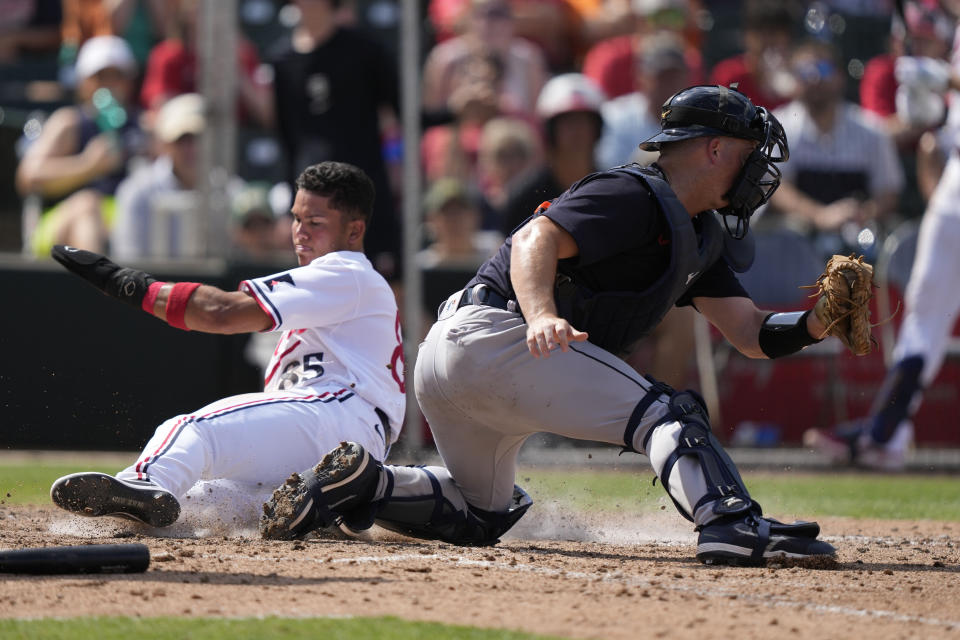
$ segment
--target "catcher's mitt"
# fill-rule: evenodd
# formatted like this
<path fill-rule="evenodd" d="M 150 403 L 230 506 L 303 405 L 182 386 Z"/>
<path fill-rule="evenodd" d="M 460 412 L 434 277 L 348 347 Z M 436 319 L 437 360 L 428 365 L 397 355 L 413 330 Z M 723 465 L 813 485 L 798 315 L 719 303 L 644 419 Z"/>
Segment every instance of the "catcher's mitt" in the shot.
<path fill-rule="evenodd" d="M 875 341 L 871 334 L 869 302 L 873 295 L 873 266 L 863 261 L 863 256 L 857 257 L 853 253 L 849 256 L 834 255 L 828 262 L 824 271 L 812 287 L 819 289 L 816 294 L 820 296 L 813 310 L 817 317 L 826 327 L 823 337 L 830 335 L 836 336 L 856 355 L 864 355 L 869 353 Z"/>

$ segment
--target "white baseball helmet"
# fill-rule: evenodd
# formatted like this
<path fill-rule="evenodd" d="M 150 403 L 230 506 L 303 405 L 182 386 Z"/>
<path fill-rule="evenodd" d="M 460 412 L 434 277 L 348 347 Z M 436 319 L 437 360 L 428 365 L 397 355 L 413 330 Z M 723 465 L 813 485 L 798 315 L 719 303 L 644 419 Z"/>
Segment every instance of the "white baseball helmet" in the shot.
<path fill-rule="evenodd" d="M 537 115 L 545 121 L 564 113 L 582 111 L 600 114 L 602 105 L 605 101 L 606 97 L 602 90 L 588 77 L 579 73 L 566 73 L 554 77 L 545 84 L 539 95 L 536 106 Z"/>

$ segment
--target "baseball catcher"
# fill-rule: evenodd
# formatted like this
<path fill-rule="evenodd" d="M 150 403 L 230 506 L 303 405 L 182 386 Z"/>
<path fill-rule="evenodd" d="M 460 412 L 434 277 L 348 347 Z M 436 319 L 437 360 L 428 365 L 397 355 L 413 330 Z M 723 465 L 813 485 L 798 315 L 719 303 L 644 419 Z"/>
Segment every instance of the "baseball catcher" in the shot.
<path fill-rule="evenodd" d="M 494 544 L 530 507 L 531 499 L 515 482 L 517 456 L 525 440 L 537 431 L 613 444 L 644 454 L 681 515 L 691 521 L 699 534 L 696 557 L 704 563 L 762 564 L 770 557 L 832 556 L 835 548 L 818 538 L 820 526 L 811 522 L 782 523 L 765 516 L 712 430 L 704 404 L 695 392 L 676 390 L 629 367 L 622 357 L 676 305 L 693 305 L 741 352 L 756 359 L 786 356 L 820 340 L 828 326 L 811 310 L 775 314 L 757 308 L 735 276 L 751 266 L 754 246 L 748 223 L 754 210 L 767 201 L 781 181 L 777 164 L 789 157 L 786 136 L 775 117 L 732 88 L 699 85 L 676 93 L 661 108 L 661 132 L 641 145 L 661 155 L 650 167 L 629 165 L 587 175 L 524 221 L 464 288 L 449 297 L 419 351 L 415 372 L 416 397 L 433 433 L 444 466 L 406 467 L 379 464 L 358 443 L 342 443 L 316 466 L 286 481 L 266 505 L 260 531 L 267 537 L 293 538 L 341 518 L 354 528 L 376 523 L 418 537 L 472 545 Z M 852 323 L 852 315 L 837 311 L 830 332 Z"/>

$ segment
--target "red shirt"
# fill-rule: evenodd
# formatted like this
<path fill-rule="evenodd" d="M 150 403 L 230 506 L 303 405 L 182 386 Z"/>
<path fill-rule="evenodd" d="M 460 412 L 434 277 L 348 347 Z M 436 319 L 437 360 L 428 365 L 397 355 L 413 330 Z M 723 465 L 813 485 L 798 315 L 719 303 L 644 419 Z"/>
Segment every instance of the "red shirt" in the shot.
<path fill-rule="evenodd" d="M 587 52 L 583 65 L 583 73 L 597 83 L 603 90 L 609 99 L 643 89 L 635 84 L 636 73 L 635 65 L 639 58 L 634 52 L 634 40 L 632 34 L 603 40 L 596 44 Z M 700 84 L 703 77 L 702 58 L 700 52 L 692 47 L 687 47 L 684 53 L 685 62 L 690 74 L 689 85 Z"/>
<path fill-rule="evenodd" d="M 185 93 L 196 92 L 198 78 L 197 55 L 195 50 L 186 48 L 180 40 L 168 39 L 156 45 L 150 52 L 141 91 L 141 101 L 145 108 L 149 109 L 155 106 L 157 101 Z M 240 40 L 237 46 L 237 57 L 240 72 L 251 78 L 260 62 L 255 48 L 248 41 Z"/>
<path fill-rule="evenodd" d="M 590 48 L 585 56 L 583 64 L 583 73 L 597 83 L 603 90 L 608 98 L 612 98 L 634 92 L 633 53 L 633 37 L 628 35 L 603 40 Z"/>
<path fill-rule="evenodd" d="M 896 113 L 895 99 L 897 84 L 895 77 L 895 62 L 894 57 L 888 54 L 882 54 L 871 59 L 866 65 L 859 89 L 861 107 L 882 116 L 888 116 Z"/>
<path fill-rule="evenodd" d="M 790 97 L 773 94 L 760 86 L 753 75 L 747 69 L 744 56 L 740 55 L 720 61 L 714 66 L 710 78 L 710 84 L 729 86 L 733 83 L 738 83 L 737 90 L 749 97 L 754 104 L 772 110 L 788 102 Z"/>

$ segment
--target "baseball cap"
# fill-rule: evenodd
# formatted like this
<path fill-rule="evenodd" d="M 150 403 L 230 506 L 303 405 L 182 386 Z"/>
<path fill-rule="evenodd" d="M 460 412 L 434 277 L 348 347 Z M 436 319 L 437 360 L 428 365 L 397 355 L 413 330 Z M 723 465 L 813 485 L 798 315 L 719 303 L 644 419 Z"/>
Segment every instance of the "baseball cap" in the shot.
<path fill-rule="evenodd" d="M 242 225 L 252 218 L 257 217 L 271 221 L 275 218 L 269 195 L 270 185 L 260 182 L 252 182 L 243 186 L 232 198 L 232 215 L 235 222 Z"/>
<path fill-rule="evenodd" d="M 204 111 L 205 107 L 203 98 L 199 94 L 189 93 L 174 97 L 162 106 L 157 117 L 155 128 L 155 134 L 162 142 L 173 142 L 185 134 L 191 134 L 198 135 L 204 130 L 206 123 Z"/>
<path fill-rule="evenodd" d="M 116 68 L 131 74 L 135 72 L 137 67 L 135 59 L 129 46 L 123 38 L 112 35 L 105 35 L 91 38 L 84 42 L 78 53 L 75 68 L 76 75 L 80 80 L 85 79 L 107 68 Z"/>
<path fill-rule="evenodd" d="M 439 211 L 452 202 L 461 202 L 469 204 L 473 202 L 473 195 L 467 186 L 462 180 L 451 177 L 443 177 L 436 180 L 430 187 L 424 197 L 424 207 L 427 212 L 435 212 Z"/>
<path fill-rule="evenodd" d="M 600 113 L 602 106 L 606 99 L 605 95 L 596 83 L 588 77 L 579 73 L 565 73 L 553 77 L 542 88 L 537 100 L 536 107 L 537 115 L 544 120 L 548 120 L 561 114 L 578 111 Z"/>
<path fill-rule="evenodd" d="M 681 41 L 667 32 L 663 32 L 654 36 L 649 37 L 647 42 L 641 49 L 639 62 L 644 73 L 658 73 L 669 70 L 686 68 L 685 52 Z"/>

